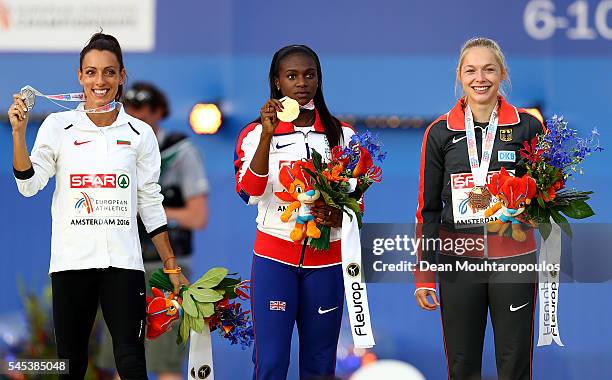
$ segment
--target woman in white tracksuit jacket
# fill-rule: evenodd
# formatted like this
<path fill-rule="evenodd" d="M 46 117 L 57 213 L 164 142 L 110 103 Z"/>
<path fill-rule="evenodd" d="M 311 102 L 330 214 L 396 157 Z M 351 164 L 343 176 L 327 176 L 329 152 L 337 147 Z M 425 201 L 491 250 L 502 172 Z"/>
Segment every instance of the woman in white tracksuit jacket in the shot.
<path fill-rule="evenodd" d="M 39 130 L 30 156 L 25 139 L 28 111 L 22 96 L 17 94 L 8 112 L 13 131 L 14 173 L 19 191 L 25 196 L 32 196 L 45 187 L 51 177 L 57 177 L 52 203 L 52 239 L 50 273 L 53 291 L 53 315 L 58 357 L 69 360 L 70 373 L 60 377 L 64 379 L 83 379 L 87 366 L 88 342 L 98 306 L 101 305 L 104 317 L 113 338 L 114 357 L 121 379 L 147 379 L 144 353 L 145 303 L 145 280 L 136 220 L 139 213 L 153 240 L 176 291 L 187 281 L 178 268 L 169 242 L 158 180 L 160 169 L 160 155 L 156 139 L 151 128 L 143 122 L 126 114 L 119 101 L 126 77 L 120 45 L 114 37 L 97 32 L 81 52 L 78 78 L 83 88 L 86 100 L 74 111 L 54 113 L 48 116 Z M 110 104 L 117 104 L 107 112 L 93 113 L 85 110 L 99 109 Z"/>

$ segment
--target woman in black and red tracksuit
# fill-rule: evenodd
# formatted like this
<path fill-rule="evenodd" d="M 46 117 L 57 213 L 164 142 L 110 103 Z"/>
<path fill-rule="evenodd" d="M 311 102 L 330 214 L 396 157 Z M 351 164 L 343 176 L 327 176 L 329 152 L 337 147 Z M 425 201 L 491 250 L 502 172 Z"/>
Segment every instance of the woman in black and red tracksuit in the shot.
<path fill-rule="evenodd" d="M 510 104 L 500 94 L 500 85 L 509 78 L 503 54 L 496 42 L 485 38 L 475 38 L 466 42 L 461 52 L 457 72 L 457 79 L 461 84 L 465 94 L 450 111 L 433 122 L 425 132 L 422 147 L 417 216 L 417 235 L 454 242 L 453 249 L 438 246 L 422 252 L 421 261 L 435 261 L 433 254 L 438 253 L 437 264 L 450 264 L 454 271 L 439 271 L 439 302 L 436 294 L 435 274 L 423 266 L 424 270 L 416 273 L 416 298 L 419 306 L 427 310 L 434 310 L 440 305 L 443 325 L 444 341 L 450 379 L 480 379 L 483 347 L 488 312 L 490 312 L 494 331 L 496 360 L 498 376 L 503 380 L 531 379 L 532 369 L 533 325 L 536 297 L 536 273 L 530 272 L 456 270 L 458 263 L 517 263 L 536 263 L 536 242 L 532 230 L 526 228 L 523 242 L 485 231 L 483 209 L 474 208 L 467 193 L 480 194 L 481 190 L 474 190 L 476 180 L 481 183 L 503 167 L 510 171 L 515 169 L 522 143 L 543 132 L 542 123 L 529 113 Z M 471 156 L 480 163 L 474 171 L 467 148 L 471 144 L 477 150 Z M 483 150 L 489 154 L 490 160 L 483 159 Z M 487 197 L 487 204 L 495 200 Z"/>

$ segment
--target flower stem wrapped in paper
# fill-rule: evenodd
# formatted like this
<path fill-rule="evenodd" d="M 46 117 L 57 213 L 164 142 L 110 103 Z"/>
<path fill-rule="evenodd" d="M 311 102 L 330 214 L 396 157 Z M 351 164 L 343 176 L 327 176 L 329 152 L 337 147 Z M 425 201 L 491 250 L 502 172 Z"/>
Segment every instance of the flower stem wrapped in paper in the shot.
<path fill-rule="evenodd" d="M 321 155 L 313 148 L 312 155 L 312 163 L 315 170 L 304 169 L 314 179 L 314 188 L 319 191 L 326 204 L 342 209 L 351 219 L 352 217 L 345 209 L 349 209 L 355 214 L 360 228 L 363 211 L 359 201 L 367 189 L 375 182 L 380 182 L 382 178 L 382 171 L 379 167 L 374 165 L 374 161 L 382 162 L 386 157 L 386 152 L 382 152 L 382 144 L 377 137 L 373 136 L 369 131 L 353 134 L 347 147 L 336 146 L 332 149 L 330 162 L 324 163 Z M 310 240 L 309 244 L 313 249 L 325 250 L 329 248 L 330 240 L 330 230 L 329 226 L 317 225 L 321 233 L 319 238 Z"/>
<path fill-rule="evenodd" d="M 595 214 L 586 201 L 590 199 L 591 191 L 580 191 L 572 189 L 566 189 L 566 181 L 575 173 L 584 174 L 580 166 L 586 157 L 590 156 L 593 152 L 604 150 L 599 144 L 599 134 L 597 129 L 592 130 L 590 136 L 586 138 L 580 137 L 577 130 L 568 127 L 568 123 L 563 118 L 556 115 L 546 121 L 547 130 L 544 134 L 535 136 L 532 141 L 523 143 L 523 147 L 520 151 L 521 159 L 518 166 L 523 168 L 527 175 L 534 179 L 536 185 L 535 202 L 531 202 L 526 208 L 522 220 L 527 223 L 537 226 L 543 238 L 547 239 L 551 231 L 551 219 L 560 226 L 563 231 L 571 237 L 572 233 L 567 217 L 574 219 L 583 219 Z"/>
<path fill-rule="evenodd" d="M 228 269 L 216 267 L 211 269 L 195 282 L 188 286 L 182 286 L 178 296 L 172 294 L 173 287 L 167 275 L 160 269 L 153 273 L 148 285 L 152 288 L 154 298 L 147 297 L 147 338 L 152 339 L 169 330 L 174 322 L 181 322 L 177 338 L 177 344 L 185 343 L 189 339 L 190 329 L 201 334 L 206 327 L 211 331 L 218 330 L 223 337 L 229 340 L 233 344 L 240 344 L 243 349 L 248 348 L 253 340 L 253 327 L 250 318 L 250 311 L 242 311 L 242 305 L 234 299 L 245 300 L 249 298 L 247 291 L 249 287 L 248 281 L 243 281 L 239 278 L 228 277 Z"/>

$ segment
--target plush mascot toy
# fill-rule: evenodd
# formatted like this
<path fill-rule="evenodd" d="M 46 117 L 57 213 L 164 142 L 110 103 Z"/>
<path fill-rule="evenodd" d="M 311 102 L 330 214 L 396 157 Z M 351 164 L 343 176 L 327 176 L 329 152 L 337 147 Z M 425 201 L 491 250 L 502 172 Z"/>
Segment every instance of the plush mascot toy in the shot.
<path fill-rule="evenodd" d="M 151 288 L 154 298 L 147 296 L 146 299 L 147 327 L 146 338 L 152 340 L 157 338 L 165 332 L 170 330 L 176 321 L 178 321 L 182 315 L 182 308 L 180 304 L 180 301 L 172 298 L 167 298 L 162 291 L 154 287 Z"/>
<path fill-rule="evenodd" d="M 526 241 L 526 235 L 520 226 L 520 222 L 516 217 L 523 213 L 526 206 L 530 204 L 531 200 L 536 194 L 537 190 L 535 180 L 527 174 L 519 178 L 510 175 L 503 167 L 500 172 L 493 175 L 490 182 L 487 185 L 488 190 L 499 200 L 485 211 L 484 216 L 489 217 L 496 213 L 498 210 L 502 210 L 499 219 L 488 223 L 486 228 L 490 232 L 496 232 L 502 236 L 511 224 L 512 227 L 512 236 L 514 240 L 521 242 Z"/>
<path fill-rule="evenodd" d="M 282 222 L 288 222 L 294 210 L 298 209 L 295 225 L 290 234 L 290 238 L 296 242 L 302 240 L 304 232 L 304 225 L 306 225 L 306 236 L 316 239 L 320 237 L 321 232 L 318 228 L 310 211 L 310 207 L 320 196 L 320 192 L 314 189 L 310 175 L 302 169 L 307 168 L 314 172 L 315 170 L 311 162 L 304 161 L 295 161 L 290 165 L 282 167 L 279 174 L 279 180 L 286 190 L 286 192 L 276 192 L 275 195 L 282 200 L 291 203 L 281 215 Z"/>

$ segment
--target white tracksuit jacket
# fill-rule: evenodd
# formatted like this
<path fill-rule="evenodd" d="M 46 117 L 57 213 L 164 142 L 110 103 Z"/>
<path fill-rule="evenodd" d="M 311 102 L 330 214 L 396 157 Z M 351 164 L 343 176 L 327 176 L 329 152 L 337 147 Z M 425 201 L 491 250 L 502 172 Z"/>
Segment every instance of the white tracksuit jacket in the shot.
<path fill-rule="evenodd" d="M 52 202 L 52 233 L 51 256 L 49 273 L 68 270 L 115 267 L 129 269 L 144 270 L 137 228 L 137 212 L 152 236 L 166 229 L 167 220 L 162 204 L 163 199 L 158 182 L 160 170 L 160 155 L 157 141 L 150 125 L 126 114 L 121 105 L 118 117 L 109 127 L 98 127 L 82 112 L 72 111 L 53 113 L 46 118 L 39 130 L 31 153 L 32 169 L 22 172 L 15 171 L 17 186 L 21 194 L 27 197 L 32 196 L 45 187 L 51 177 L 55 175 L 56 185 Z"/>

